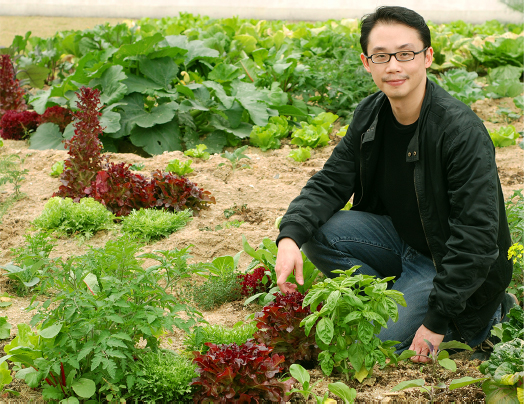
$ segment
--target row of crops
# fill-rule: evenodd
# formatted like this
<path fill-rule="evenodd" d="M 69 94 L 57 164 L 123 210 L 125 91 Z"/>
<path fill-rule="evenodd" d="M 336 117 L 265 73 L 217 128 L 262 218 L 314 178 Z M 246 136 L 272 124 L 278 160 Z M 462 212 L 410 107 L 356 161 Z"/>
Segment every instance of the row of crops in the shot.
<path fill-rule="evenodd" d="M 16 37 L 10 47 L 1 50 L 11 57 L 17 78 L 33 89 L 23 97 L 29 108 L 42 115 L 55 106 L 54 115 L 68 114 L 56 107 L 75 110 L 77 100 L 75 93 L 82 86 L 100 89 L 103 106 L 101 120 L 104 131 L 102 139 L 105 150 L 117 152 L 124 149 L 152 155 L 167 151 L 192 149 L 199 144 L 205 144 L 210 152 L 219 152 L 226 146 L 236 146 L 252 138 L 251 143 L 265 150 L 279 147 L 282 134 L 269 118 L 283 116 L 292 124 L 284 136 L 310 122 L 312 117 L 326 110 L 332 111 L 348 123 L 358 102 L 377 90 L 370 76 L 361 66 L 358 24 L 356 20 L 329 21 L 316 23 L 245 20 L 236 17 L 218 20 L 182 13 L 178 18 L 144 19 L 129 24 L 103 25 L 84 31 L 64 31 L 46 39 L 26 35 Z M 502 24 L 497 21 L 489 21 L 482 25 L 473 25 L 459 21 L 448 24 L 431 25 L 435 60 L 430 70 L 430 78 L 438 82 L 455 97 L 469 104 L 484 98 L 514 97 L 517 108 L 523 109 L 521 76 L 523 71 L 524 47 L 523 24 Z M 58 148 L 63 139 L 72 137 L 74 127 L 60 116 L 28 125 L 30 119 L 24 119 L 24 137 L 31 136 L 31 147 L 37 149 Z M 299 145 L 314 147 L 319 145 L 320 132 L 309 131 L 307 140 L 298 141 Z M 3 129 L 2 138 L 16 136 Z M 514 130 L 503 137 L 519 137 Z M 3 126 L 13 126 L 13 116 Z M 2 105 L 3 110 L 14 109 Z"/>

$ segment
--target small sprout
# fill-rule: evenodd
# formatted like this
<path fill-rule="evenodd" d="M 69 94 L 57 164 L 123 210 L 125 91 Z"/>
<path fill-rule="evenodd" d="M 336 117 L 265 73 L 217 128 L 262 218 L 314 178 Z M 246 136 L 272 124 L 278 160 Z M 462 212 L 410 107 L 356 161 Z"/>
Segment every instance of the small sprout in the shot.
<path fill-rule="evenodd" d="M 311 156 L 310 147 L 300 147 L 297 149 L 291 150 L 288 156 L 289 157 L 293 158 L 295 161 L 300 162 L 304 162 L 310 158 Z"/>
<path fill-rule="evenodd" d="M 199 144 L 193 149 L 189 149 L 184 152 L 184 155 L 191 157 L 198 158 L 205 160 L 208 160 L 210 157 L 210 153 L 206 152 L 207 146 L 203 144 Z"/>
<path fill-rule="evenodd" d="M 51 173 L 49 174 L 53 177 L 59 177 L 62 173 L 64 170 L 64 161 L 62 160 L 63 161 L 58 161 L 53 164 L 51 168 Z"/>
<path fill-rule="evenodd" d="M 341 127 L 339 131 L 336 134 L 336 136 L 343 137 L 346 135 L 349 125 L 344 125 L 346 126 Z"/>
<path fill-rule="evenodd" d="M 186 175 L 194 171 L 190 166 L 192 164 L 192 160 L 188 160 L 182 163 L 179 159 L 175 159 L 171 161 L 170 161 L 166 168 L 166 171 L 172 172 L 181 177 Z"/>
<path fill-rule="evenodd" d="M 129 168 L 130 170 L 135 171 L 140 171 L 144 170 L 145 166 L 144 163 L 135 163 L 137 164 L 132 164 Z"/>
<path fill-rule="evenodd" d="M 221 154 L 221 157 L 228 159 L 231 162 L 233 171 L 235 171 L 240 160 L 245 158 L 249 159 L 251 158 L 247 156 L 242 153 L 249 147 L 246 145 L 244 146 L 239 148 L 235 150 L 231 153 L 232 152 L 225 151 L 225 153 Z M 242 168 L 247 167 L 249 166 L 243 164 Z M 224 163 L 220 163 L 219 166 L 225 165 L 224 164 Z"/>

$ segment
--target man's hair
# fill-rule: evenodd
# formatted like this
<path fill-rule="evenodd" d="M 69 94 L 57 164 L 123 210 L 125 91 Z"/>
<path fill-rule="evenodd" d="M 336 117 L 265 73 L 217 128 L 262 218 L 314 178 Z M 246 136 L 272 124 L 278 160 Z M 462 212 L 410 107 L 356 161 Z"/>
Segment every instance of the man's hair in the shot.
<path fill-rule="evenodd" d="M 383 6 L 376 9 L 374 13 L 368 14 L 364 16 L 360 24 L 361 32 L 360 42 L 363 53 L 367 55 L 368 42 L 370 33 L 377 23 L 392 24 L 396 23 L 405 25 L 412 28 L 416 29 L 423 43 L 423 47 L 427 47 L 431 46 L 431 36 L 430 31 L 423 17 L 414 11 L 400 6 Z"/>

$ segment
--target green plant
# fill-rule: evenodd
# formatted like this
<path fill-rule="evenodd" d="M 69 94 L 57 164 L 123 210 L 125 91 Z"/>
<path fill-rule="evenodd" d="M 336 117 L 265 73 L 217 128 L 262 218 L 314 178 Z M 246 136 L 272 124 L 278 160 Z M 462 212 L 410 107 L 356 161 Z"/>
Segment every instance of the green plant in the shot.
<path fill-rule="evenodd" d="M 165 290 L 171 286 L 167 281 L 168 277 L 165 272 L 154 267 L 142 269 L 143 261 L 136 258 L 140 245 L 128 237 L 123 237 L 115 241 L 109 241 L 103 249 L 94 249 L 85 256 L 57 262 L 57 266 L 62 268 L 55 273 L 56 296 L 41 304 L 36 301 L 32 308 L 38 309 L 30 324 L 39 324 L 40 335 L 54 338 L 53 342 L 42 347 L 42 356 L 38 368 L 38 382 L 48 377 L 53 372 L 71 377 L 73 383 L 86 379 L 96 387 L 89 396 L 74 392 L 82 398 L 94 397 L 98 400 L 116 394 L 123 383 L 132 389 L 132 380 L 125 377 L 131 362 L 141 354 L 136 345 L 142 340 L 153 350 L 158 348 L 160 335 L 177 327 L 188 332 L 201 318 L 200 313 Z M 44 386 L 43 397 L 47 399 L 66 399 L 69 394 L 54 386 Z M 96 272 L 88 271 L 94 267 Z"/>
<path fill-rule="evenodd" d="M 229 160 L 232 166 L 232 170 L 235 171 L 237 168 L 240 161 L 241 160 L 245 158 L 249 159 L 251 158 L 247 156 L 242 153 L 249 147 L 246 144 L 245 146 L 235 149 L 232 153 L 226 150 L 225 153 L 221 154 L 221 157 L 225 158 Z M 248 167 L 248 166 L 244 164 L 240 168 Z M 220 163 L 219 166 L 225 165 L 224 164 L 224 163 Z"/>
<path fill-rule="evenodd" d="M 134 400 L 139 400 L 146 403 L 165 402 L 175 402 L 179 403 L 192 401 L 193 389 L 190 385 L 192 379 L 198 376 L 195 370 L 197 366 L 187 358 L 169 350 L 144 351 L 139 357 L 137 361 L 131 364 L 130 368 L 129 377 L 135 379 L 129 392 L 129 396 Z"/>
<path fill-rule="evenodd" d="M 503 147 L 513 145 L 515 145 L 518 138 L 519 138 L 519 134 L 516 129 L 512 124 L 507 126 L 503 126 L 498 129 L 489 130 L 489 133 L 495 147 Z"/>
<path fill-rule="evenodd" d="M 497 115 L 498 115 L 502 117 L 502 121 L 507 124 L 510 123 L 515 120 L 519 119 L 522 115 L 514 113 L 510 108 L 500 108 L 496 111 Z M 491 118 L 490 120 L 495 123 L 499 122 L 499 119 L 495 118 Z"/>
<path fill-rule="evenodd" d="M 194 149 L 189 149 L 184 152 L 184 155 L 191 157 L 199 158 L 204 160 L 208 160 L 210 157 L 210 153 L 206 152 L 207 146 L 203 144 L 197 144 Z"/>
<path fill-rule="evenodd" d="M 166 168 L 166 171 L 175 173 L 176 175 L 180 176 L 184 176 L 194 171 L 190 166 L 191 166 L 192 162 L 190 159 L 183 162 L 177 159 L 174 159 L 169 162 Z"/>
<path fill-rule="evenodd" d="M 54 246 L 50 241 L 47 234 L 38 232 L 33 235 L 29 234 L 25 235 L 26 244 L 17 248 L 13 248 L 11 251 L 15 258 L 13 262 L 1 267 L 8 272 L 5 276 L 14 281 L 13 287 L 17 294 L 24 295 L 35 289 L 42 293 L 46 293 L 52 284 L 52 276 L 53 266 L 52 262 L 49 258 L 50 253 Z"/>
<path fill-rule="evenodd" d="M 480 372 L 490 377 L 482 384 L 482 388 L 486 396 L 486 403 L 494 403 L 507 402 L 516 403 L 522 401 L 522 397 L 524 386 L 524 363 L 522 360 L 522 353 L 524 349 L 524 340 L 517 338 L 507 342 L 496 344 L 488 360 L 482 363 L 479 368 Z"/>
<path fill-rule="evenodd" d="M 267 151 L 269 149 L 276 149 L 280 148 L 280 139 L 288 136 L 289 132 L 289 128 L 288 121 L 283 117 L 271 117 L 268 124 L 262 127 L 254 125 L 250 134 L 250 144 L 259 148 L 263 151 Z"/>
<path fill-rule="evenodd" d="M 48 231 L 54 231 L 66 235 L 79 234 L 84 237 L 89 238 L 98 231 L 111 228 L 113 223 L 114 215 L 106 209 L 107 208 L 92 198 L 83 198 L 77 204 L 70 198 L 52 197 L 45 205 L 42 213 L 32 223 L 36 228 Z"/>
<path fill-rule="evenodd" d="M 23 166 L 25 159 L 15 154 L 10 154 L 0 158 L 0 186 L 9 183 L 13 184 L 14 189 L 14 193 L 13 198 L 15 201 L 20 199 L 24 195 L 20 192 L 21 184 L 25 179 L 25 175 L 29 173 L 29 169 L 23 169 Z"/>
<path fill-rule="evenodd" d="M 513 98 L 513 102 L 515 106 L 521 110 L 524 110 L 524 95 L 520 95 L 518 96 Z"/>
<path fill-rule="evenodd" d="M 143 171 L 145 167 L 144 163 L 136 163 L 129 166 L 129 168 L 132 171 Z"/>
<path fill-rule="evenodd" d="M 473 81 L 479 76 L 476 72 L 469 72 L 464 69 L 454 69 L 444 72 L 446 73 L 441 74 L 438 80 L 433 74 L 428 77 L 438 84 L 454 97 L 463 102 L 469 105 L 478 100 L 484 99 L 485 97 L 482 91 L 482 87 Z"/>
<path fill-rule="evenodd" d="M 55 162 L 53 165 L 52 164 L 50 176 L 55 177 L 59 177 L 62 173 L 64 169 L 64 162 L 63 160 Z"/>
<path fill-rule="evenodd" d="M 328 130 L 324 126 L 320 125 L 309 124 L 305 122 L 301 122 L 301 127 L 294 130 L 292 134 L 292 139 L 291 143 L 300 146 L 305 146 L 313 148 L 327 146 L 329 142 L 329 135 Z"/>
<path fill-rule="evenodd" d="M 436 349 L 427 339 L 425 341 L 430 350 L 428 355 L 423 355 L 430 359 L 431 370 L 434 377 L 438 380 L 438 365 L 453 372 L 457 370 L 456 364 L 453 360 L 449 358 L 449 353 L 444 349 L 460 349 L 473 350 L 467 345 L 457 341 L 443 342 Z M 399 391 L 407 388 L 418 387 L 420 391 L 424 391 L 428 393 L 430 398 L 430 402 L 433 403 L 439 394 L 438 391 L 441 390 L 446 391 L 446 389 L 452 390 L 485 380 L 485 378 L 478 378 L 465 377 L 452 380 L 448 387 L 443 381 L 435 385 L 426 386 L 424 379 L 409 380 L 400 383 L 393 388 L 392 391 Z M 407 355 L 411 356 L 417 352 L 414 351 L 404 351 Z"/>
<path fill-rule="evenodd" d="M 509 311 L 507 315 L 509 319 L 509 321 L 497 324 L 492 328 L 491 334 L 500 339 L 502 343 L 508 342 L 518 338 L 520 339 L 524 339 L 524 310 L 519 306 L 513 306 Z"/>
<path fill-rule="evenodd" d="M 397 304 L 405 306 L 405 300 L 400 292 L 393 290 L 387 290 L 387 284 L 393 277 L 378 279 L 365 275 L 353 275 L 358 266 L 345 271 L 339 270 L 334 271 L 338 276 L 313 285 L 304 300 L 303 306 L 310 306 L 311 314 L 301 321 L 300 326 L 304 326 L 306 335 L 316 326 L 316 341 L 320 349 L 319 359 L 322 371 L 329 376 L 335 368 L 349 379 L 350 375 L 360 381 L 371 375 L 373 367 L 376 363 L 385 366 L 387 357 L 396 361 L 393 345 L 396 341 L 380 341 L 376 335 L 390 318 L 395 322 L 398 318 Z M 317 310 L 321 302 L 322 308 Z"/>
<path fill-rule="evenodd" d="M 310 385 L 310 376 L 307 370 L 298 364 L 292 364 L 290 367 L 291 376 L 295 378 L 301 385 L 303 389 L 292 389 L 289 394 L 298 393 L 302 395 L 306 401 L 312 394 L 318 404 L 322 404 L 326 402 L 329 393 L 327 392 L 321 397 L 313 393 L 313 388 L 323 380 L 318 381 L 312 385 Z M 328 384 L 328 390 L 338 397 L 341 398 L 344 404 L 352 404 L 356 396 L 356 390 L 347 386 L 347 385 L 341 382 L 336 382 Z"/>
<path fill-rule="evenodd" d="M 7 317 L 0 317 L 0 339 L 6 339 L 10 338 L 10 336 L 11 324 L 7 321 Z"/>
<path fill-rule="evenodd" d="M 235 343 L 239 346 L 246 342 L 253 337 L 253 333 L 257 331 L 257 328 L 254 321 L 246 322 L 240 321 L 232 327 L 229 327 L 221 325 L 209 325 L 201 327 L 195 327 L 192 333 L 188 334 L 184 340 L 185 350 L 190 352 L 197 351 L 201 353 L 205 353 L 209 350 L 209 346 L 204 344 L 209 342 L 218 345 L 226 344 L 227 345 Z"/>
<path fill-rule="evenodd" d="M 166 237 L 182 228 L 192 220 L 192 211 L 188 209 L 178 212 L 171 212 L 163 210 L 147 209 L 141 209 L 137 211 L 132 211 L 130 215 L 122 219 L 122 232 L 141 238 L 148 242 L 154 240 Z"/>
<path fill-rule="evenodd" d="M 254 295 L 247 299 L 244 303 L 246 305 L 256 300 L 263 306 L 267 304 L 275 299 L 274 293 L 278 291 L 275 267 L 278 250 L 275 241 L 265 237 L 257 250 L 250 246 L 244 235 L 243 238 L 243 249 L 248 255 L 252 257 L 252 261 L 246 271 L 247 272 L 256 267 L 263 265 L 266 269 L 267 282 L 269 283 L 267 286 L 268 292 L 262 292 Z M 320 272 L 308 258 L 302 252 L 303 264 L 303 277 L 304 281 L 303 285 L 298 284 L 294 274 L 289 275 L 287 281 L 297 285 L 297 291 L 304 294 L 309 290 L 320 274 Z"/>
<path fill-rule="evenodd" d="M 234 270 L 225 268 L 220 270 L 217 275 L 211 273 L 205 281 L 199 285 L 193 285 L 192 290 L 193 302 L 204 310 L 211 310 L 225 303 L 238 300 L 241 298 L 241 288 L 237 273 Z"/>
<path fill-rule="evenodd" d="M 244 222 L 245 221 L 241 221 L 234 219 L 236 220 L 226 221 L 222 222 L 222 223 L 217 225 L 213 228 L 208 226 L 205 226 L 198 229 L 201 231 L 215 231 L 232 228 L 237 228 L 241 226 Z"/>
<path fill-rule="evenodd" d="M 291 150 L 288 156 L 289 157 L 293 158 L 295 161 L 299 162 L 303 162 L 307 160 L 311 157 L 311 148 L 309 147 L 299 147 L 299 148 Z"/>
<path fill-rule="evenodd" d="M 523 71 L 522 67 L 504 65 L 489 70 L 488 77 L 489 85 L 485 87 L 484 92 L 485 90 L 487 96 L 492 98 L 511 97 L 518 97 L 524 90 L 520 78 Z"/>

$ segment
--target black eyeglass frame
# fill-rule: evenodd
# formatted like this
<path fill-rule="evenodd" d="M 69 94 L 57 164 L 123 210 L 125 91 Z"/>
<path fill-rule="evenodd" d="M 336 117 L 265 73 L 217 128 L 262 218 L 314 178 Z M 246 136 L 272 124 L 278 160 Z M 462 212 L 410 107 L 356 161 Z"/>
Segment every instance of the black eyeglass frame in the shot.
<path fill-rule="evenodd" d="M 415 56 L 421 53 L 426 51 L 429 47 L 430 46 L 426 47 L 420 51 L 416 52 L 412 51 L 405 51 L 407 50 L 400 51 L 393 53 L 387 53 L 381 52 L 373 54 L 369 56 L 363 55 L 369 60 L 371 59 L 371 62 L 375 64 L 381 64 L 388 63 L 393 55 L 397 61 L 400 62 L 407 62 L 415 59 Z M 402 53 L 404 52 L 408 52 L 413 53 L 413 58 L 406 60 L 400 60 L 396 57 L 398 53 Z M 376 55 L 388 55 L 389 57 L 387 61 L 381 62 L 374 62 L 372 58 Z"/>

